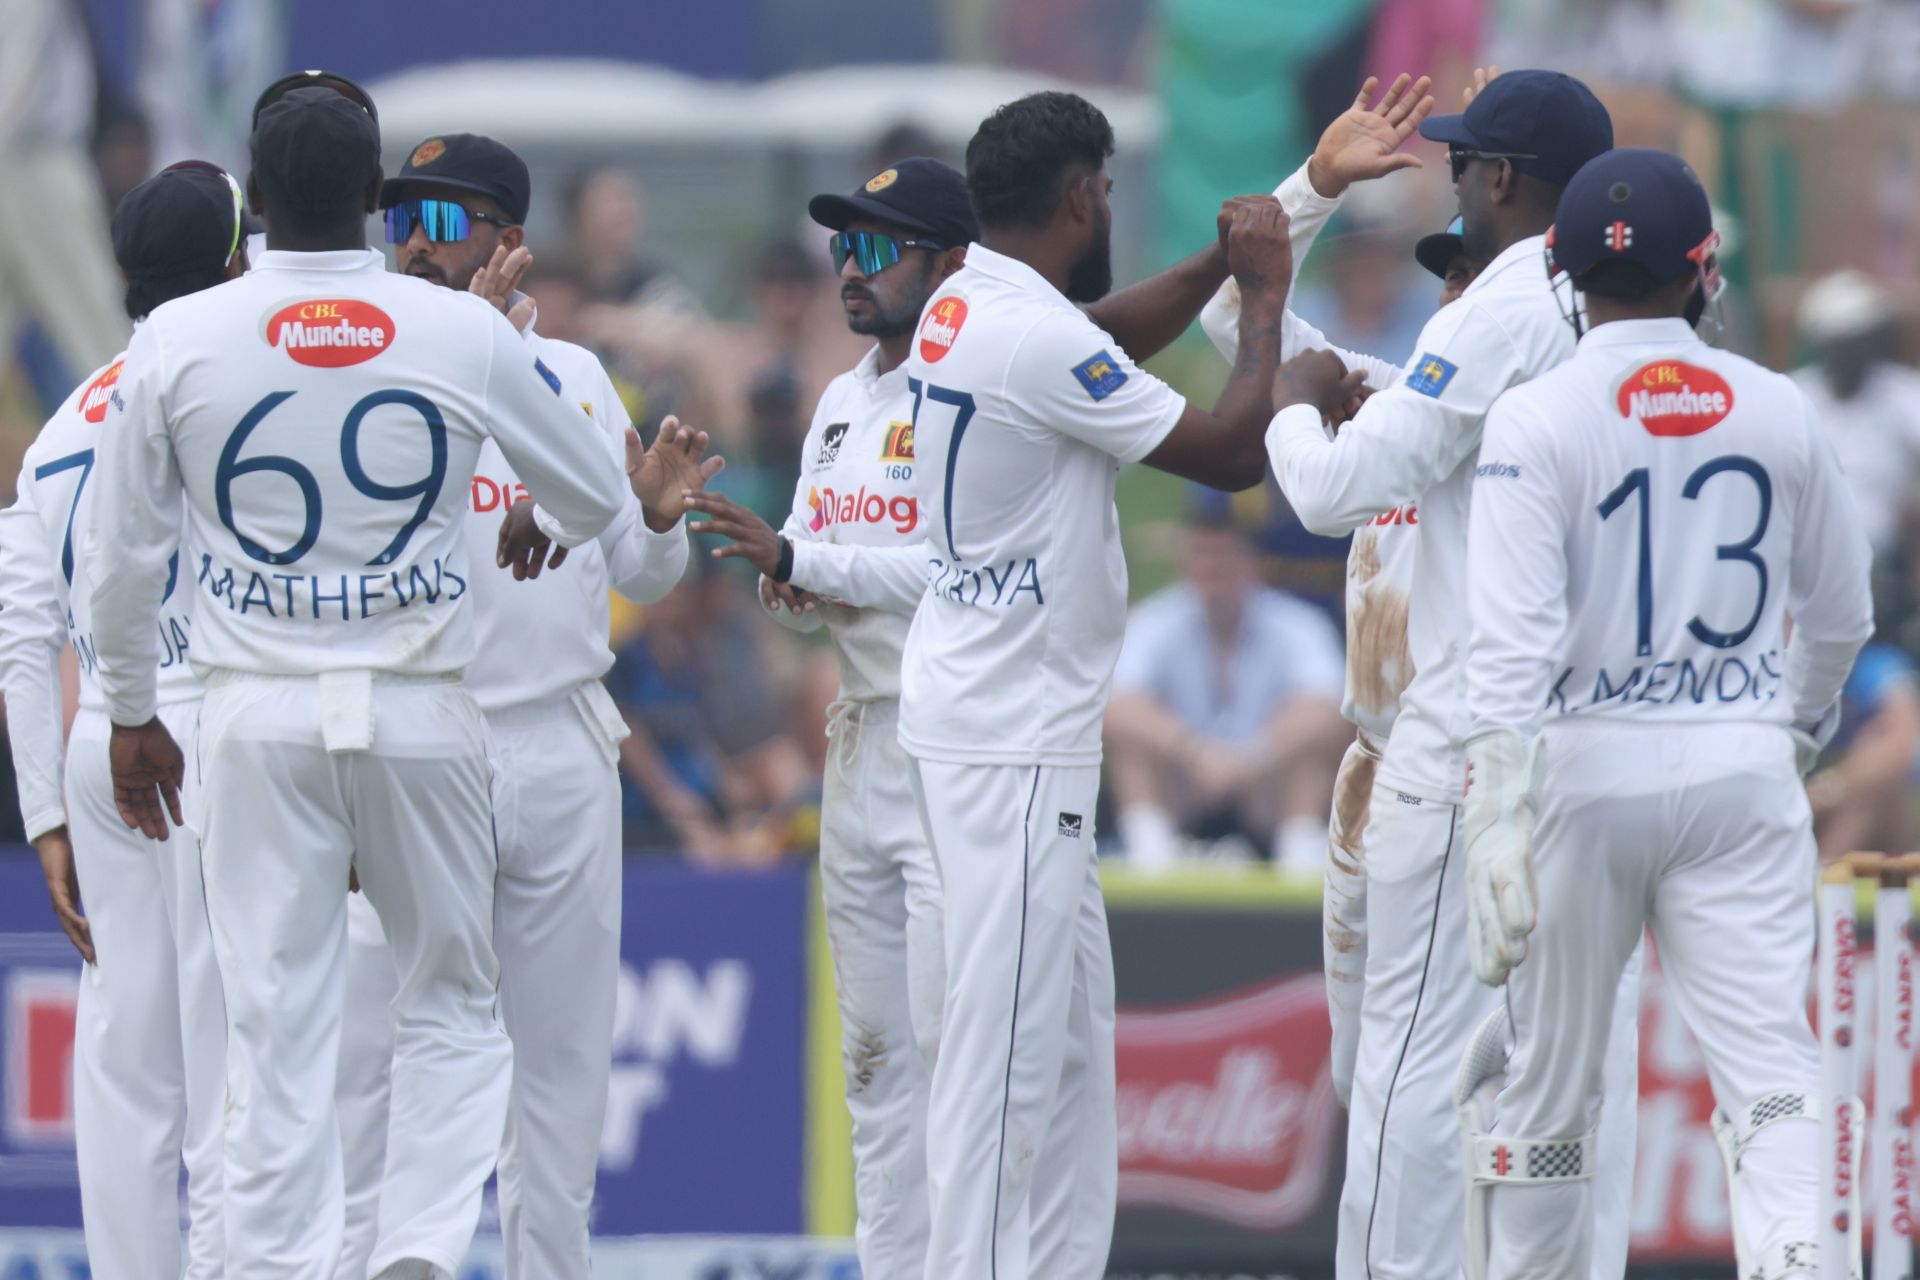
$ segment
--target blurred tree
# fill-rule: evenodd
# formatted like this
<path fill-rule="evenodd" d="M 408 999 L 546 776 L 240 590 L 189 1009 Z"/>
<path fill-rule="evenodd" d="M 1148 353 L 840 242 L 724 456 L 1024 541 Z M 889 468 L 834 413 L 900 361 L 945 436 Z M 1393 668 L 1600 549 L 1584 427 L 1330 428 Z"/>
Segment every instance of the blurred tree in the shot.
<path fill-rule="evenodd" d="M 1168 263 L 1192 251 L 1212 233 L 1220 200 L 1234 194 L 1269 190 L 1304 158 L 1313 136 L 1313 122 L 1306 118 L 1301 87 L 1312 66 L 1367 19 L 1373 0 L 1158 0 L 1162 34 L 1158 83 L 1167 125 L 1159 149 L 1156 179 L 1160 259 Z"/>

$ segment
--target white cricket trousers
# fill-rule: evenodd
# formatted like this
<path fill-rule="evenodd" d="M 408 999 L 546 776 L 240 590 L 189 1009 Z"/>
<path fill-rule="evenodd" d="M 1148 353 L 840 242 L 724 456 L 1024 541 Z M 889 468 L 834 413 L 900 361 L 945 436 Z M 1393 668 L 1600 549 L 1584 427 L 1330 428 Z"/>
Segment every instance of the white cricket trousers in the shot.
<path fill-rule="evenodd" d="M 393 958 L 377 913 L 363 892 L 348 897 L 345 994 L 336 1089 L 337 1119 L 341 1137 L 345 1199 L 345 1231 L 335 1280 L 367 1280 L 369 1263 L 377 1242 L 380 1188 L 384 1176 L 394 1042 L 393 1002 L 399 986 Z"/>
<path fill-rule="evenodd" d="M 372 678 L 369 702 L 346 689 L 324 698 L 314 677 L 262 677 L 215 671 L 203 702 L 193 807 L 202 839 L 208 909 L 228 1011 L 226 1173 L 227 1280 L 332 1280 L 342 1248 L 345 1217 L 341 1138 L 334 1105 L 344 997 L 348 875 L 354 870 L 392 945 L 397 978 L 390 1118 L 373 1275 L 400 1260 L 418 1259 L 452 1275 L 468 1248 L 504 1128 L 512 1053 L 497 1012 L 497 965 L 492 947 L 494 854 L 485 727 L 480 712 L 457 679 Z"/>
<path fill-rule="evenodd" d="M 1477 982 L 1468 957 L 1463 845 L 1458 834 L 1458 807 L 1406 795 L 1385 784 L 1375 785 L 1361 847 L 1366 883 L 1365 914 L 1368 943 L 1336 1247 L 1336 1280 L 1450 1280 L 1460 1274 L 1465 1256 L 1465 1165 L 1452 1093 L 1460 1063 L 1475 1030 L 1501 1003 L 1501 992 Z M 1597 1141 L 1592 1231 L 1599 1241 L 1591 1264 L 1556 1276 L 1619 1280 L 1626 1266 L 1637 1121 L 1639 952 L 1628 946 L 1633 963 L 1612 970 L 1610 980 L 1625 996 L 1609 1029 L 1605 1052 L 1608 1122 Z"/>
<path fill-rule="evenodd" d="M 190 1226 L 185 1249 L 185 1280 L 217 1280 L 223 1273 L 220 1175 L 225 1041 L 224 1012 L 202 890 L 198 841 L 187 829 L 158 844 L 124 825 L 114 802 L 108 755 L 110 723 L 99 711 L 81 710 L 74 723 L 67 751 L 66 808 L 84 909 L 90 923 L 98 963 L 83 968 L 77 1012 L 73 1067 L 76 1145 L 86 1246 L 92 1275 L 102 1280 L 178 1280 L 182 1275 L 179 1186 L 184 1157 Z M 186 754 L 192 755 L 198 702 L 161 707 L 160 717 Z"/>
<path fill-rule="evenodd" d="M 841 1025 L 846 1101 L 851 1118 L 857 1212 L 856 1243 L 863 1280 L 924 1280 L 929 1219 L 926 1136 L 931 1078 L 939 1040 L 944 989 L 944 962 L 938 879 L 910 780 L 910 763 L 897 740 L 897 701 L 835 702 L 828 712 L 831 743 L 824 780 L 820 858 L 825 925 L 833 960 Z"/>
<path fill-rule="evenodd" d="M 1735 1117 L 1764 1095 L 1785 1091 L 1819 1097 L 1818 1049 L 1804 1008 L 1816 932 L 1809 898 L 1817 861 L 1808 806 L 1786 732 L 1757 724 L 1644 727 L 1558 721 L 1544 734 L 1533 857 L 1539 914 L 1526 959 L 1506 984 L 1515 1040 L 1494 1128 L 1503 1136 L 1576 1139 L 1604 1115 L 1600 1065 L 1615 1010 L 1616 976 L 1650 924 L 1668 987 L 1702 1051 L 1717 1105 Z M 1739 1159 L 1737 1231 L 1759 1259 L 1792 1241 L 1814 1241 L 1821 1124 L 1793 1120 L 1759 1128 Z M 1543 1280 L 1582 1273 L 1592 1242 L 1587 1181 L 1496 1187 L 1489 1198 L 1490 1272 L 1497 1280 Z"/>
<path fill-rule="evenodd" d="M 911 776 L 941 882 L 946 968 L 946 999 L 931 1093 L 927 1147 L 932 1228 L 927 1261 L 928 1280 L 1100 1280 L 1110 1251 L 1118 1181 L 1112 957 L 1094 847 L 1093 813 L 1099 784 L 1099 767 L 960 765 L 916 759 Z"/>
<path fill-rule="evenodd" d="M 499 959 L 501 1015 L 513 1048 L 511 1093 L 498 1169 L 504 1259 L 508 1280 L 585 1280 L 589 1273 L 589 1223 L 610 1079 L 621 926 L 621 804 L 616 745 L 571 697 L 485 713 L 496 772 L 494 800 L 499 863 L 494 902 L 494 947 Z M 391 1049 L 393 962 L 375 923 L 350 931 L 348 965 L 349 1006 L 343 1044 L 340 1104 L 347 1163 L 348 1243 L 338 1280 L 359 1280 L 367 1274 L 364 1217 L 355 1208 L 370 1199 L 385 1166 L 381 1053 Z"/>

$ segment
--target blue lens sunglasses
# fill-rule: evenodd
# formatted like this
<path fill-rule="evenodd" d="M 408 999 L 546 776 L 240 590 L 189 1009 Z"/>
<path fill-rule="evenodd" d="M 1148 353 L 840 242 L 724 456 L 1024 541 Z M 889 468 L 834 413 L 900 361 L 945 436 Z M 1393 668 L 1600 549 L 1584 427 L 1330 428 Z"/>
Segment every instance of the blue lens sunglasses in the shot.
<path fill-rule="evenodd" d="M 423 228 L 429 241 L 439 243 L 465 241 L 471 234 L 473 220 L 505 228 L 515 224 L 498 216 L 469 209 L 455 201 L 440 199 L 414 199 L 401 201 L 385 210 L 387 241 L 395 245 L 405 244 L 416 226 Z"/>
<path fill-rule="evenodd" d="M 855 261 L 862 275 L 871 277 L 900 261 L 903 248 L 920 248 L 937 251 L 944 247 L 931 241 L 897 238 L 877 232 L 856 232 L 840 231 L 831 236 L 829 246 L 836 272 L 842 271 L 849 258 Z"/>

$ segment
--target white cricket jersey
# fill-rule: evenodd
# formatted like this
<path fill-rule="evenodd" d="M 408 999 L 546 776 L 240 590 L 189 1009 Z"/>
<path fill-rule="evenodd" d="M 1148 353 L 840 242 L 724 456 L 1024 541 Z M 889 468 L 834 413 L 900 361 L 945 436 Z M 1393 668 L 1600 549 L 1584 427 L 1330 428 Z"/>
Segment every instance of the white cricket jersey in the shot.
<path fill-rule="evenodd" d="M 1408 646 L 1408 608 L 1414 573 L 1418 506 L 1410 502 L 1380 514 L 1354 532 L 1348 559 L 1345 595 L 1347 642 L 1342 714 L 1378 742 L 1386 742 L 1413 671 Z M 1342 201 L 1320 195 L 1312 186 L 1304 164 L 1274 191 L 1287 215 L 1296 277 L 1321 230 Z M 1406 372 L 1389 361 L 1335 347 L 1319 329 L 1287 310 L 1283 316 L 1281 359 L 1286 360 L 1306 350 L 1323 349 L 1335 352 L 1349 369 L 1364 369 L 1367 385 L 1377 392 L 1403 381 Z M 1229 278 L 1201 313 L 1202 328 L 1231 365 L 1238 359 L 1240 294 L 1237 283 Z"/>
<path fill-rule="evenodd" d="M 102 710 L 105 704 L 96 679 L 88 560 L 76 534 L 93 502 L 96 449 L 111 394 L 122 369 L 123 355 L 90 375 L 54 413 L 24 456 L 13 506 L 0 513 L 0 691 L 5 695 L 10 743 L 27 836 L 33 838 L 66 822 L 63 794 L 64 720 L 59 658 L 68 642 L 74 647 L 80 678 L 79 703 L 85 709 Z M 202 683 L 190 668 L 191 621 L 184 608 L 187 595 L 172 572 L 156 628 L 160 651 L 155 700 L 161 705 L 195 701 L 202 695 Z"/>
<path fill-rule="evenodd" d="M 586 682 L 600 679 L 611 666 L 609 589 L 640 605 L 655 602 L 670 591 L 683 574 L 689 553 L 684 521 L 658 535 L 647 527 L 638 501 L 623 482 L 620 512 L 597 537 L 575 548 L 559 568 L 546 570 L 538 578 L 520 582 L 494 564 L 504 511 L 528 492 L 496 440 L 483 441 L 471 485 L 465 536 L 478 645 L 465 677 L 468 690 L 485 712 L 564 696 Z M 629 417 L 597 357 L 578 345 L 539 336 L 531 327 L 525 336 L 530 350 L 559 378 L 566 398 L 600 432 L 611 455 L 623 470 Z"/>
<path fill-rule="evenodd" d="M 1835 704 L 1855 655 L 1872 631 L 1868 546 L 1829 439 L 1791 379 L 1704 344 L 1681 319 L 1611 322 L 1588 332 L 1572 361 L 1503 397 L 1488 418 L 1474 484 L 1468 578 L 1472 638 L 1466 680 L 1472 730 L 1510 727 L 1531 738 L 1547 720 L 1603 718 L 1659 725 L 1739 720 L 1812 728 Z"/>
<path fill-rule="evenodd" d="M 792 509 L 781 531 L 794 543 L 796 566 L 819 546 L 925 548 L 912 425 L 914 400 L 904 365 L 880 374 L 877 345 L 851 370 L 834 378 L 820 398 L 804 445 Z M 910 621 L 927 585 L 927 555 L 886 560 L 864 556 L 867 581 L 879 584 L 879 596 L 863 595 L 861 608 L 822 600 L 817 609 L 832 635 L 841 676 L 840 698 L 862 702 L 899 697 L 902 658 Z"/>
<path fill-rule="evenodd" d="M 475 637 L 465 601 L 473 575 L 460 522 L 482 443 L 491 435 L 543 509 L 542 528 L 565 546 L 597 536 L 619 512 L 624 481 L 601 433 L 502 315 L 481 299 L 386 271 L 380 253 L 365 249 L 322 253 L 267 252 L 244 277 L 157 307 L 133 338 L 104 426 L 93 481 L 100 493 L 82 537 L 94 570 L 94 636 L 105 703 L 115 724 L 140 724 L 153 715 L 159 649 L 153 628 L 176 547 L 182 591 L 191 591 L 194 667 L 287 675 L 366 670 L 417 676 L 461 672 L 473 658 Z"/>
<path fill-rule="evenodd" d="M 1283 407 L 1268 430 L 1268 449 L 1281 488 L 1308 530 L 1333 537 L 1359 528 L 1383 513 L 1417 502 L 1416 567 L 1409 606 L 1408 647 L 1413 669 L 1378 774 L 1380 782 L 1417 798 L 1456 802 L 1464 789 L 1466 598 L 1466 534 L 1473 473 L 1486 414 L 1503 391 L 1546 372 L 1572 355 L 1575 338 L 1552 291 L 1543 260 L 1544 237 L 1531 237 L 1513 245 L 1496 257 L 1459 298 L 1428 321 L 1402 381 L 1370 398 L 1355 418 L 1330 440 L 1313 406 Z"/>
<path fill-rule="evenodd" d="M 1169 434 L 1185 408 L 1184 397 L 1135 365 L 1118 344 L 1031 267 L 974 243 L 963 267 L 940 288 L 923 312 L 908 365 L 931 578 L 906 640 L 901 693 L 900 741 L 917 758 L 955 763 L 1091 765 L 1100 761 L 1102 724 L 1126 618 L 1127 574 L 1113 494 L 1119 463 L 1144 458 Z"/>

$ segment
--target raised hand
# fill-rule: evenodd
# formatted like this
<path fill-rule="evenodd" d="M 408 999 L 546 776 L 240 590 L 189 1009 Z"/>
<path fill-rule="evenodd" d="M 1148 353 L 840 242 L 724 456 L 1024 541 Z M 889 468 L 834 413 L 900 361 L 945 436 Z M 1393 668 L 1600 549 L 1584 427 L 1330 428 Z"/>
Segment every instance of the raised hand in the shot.
<path fill-rule="evenodd" d="M 632 492 L 641 503 L 647 526 L 656 533 L 669 530 L 687 511 L 686 494 L 704 491 L 707 482 L 726 466 L 722 456 L 705 457 L 710 441 L 708 433 L 683 426 L 675 416 L 666 417 L 651 447 L 643 449 L 638 433 L 630 427 L 626 436 L 626 471 Z"/>
<path fill-rule="evenodd" d="M 1475 68 L 1471 82 L 1463 92 L 1463 109 L 1471 104 L 1477 95 L 1486 88 L 1488 84 L 1499 75 L 1499 69 L 1496 65 L 1483 68 Z"/>
<path fill-rule="evenodd" d="M 540 528 L 534 517 L 535 503 L 530 497 L 523 497 L 509 507 L 503 518 L 496 546 L 497 567 L 510 570 L 516 581 L 537 579 L 546 568 L 557 569 L 567 557 L 569 549 L 554 544 Z"/>
<path fill-rule="evenodd" d="M 1325 129 L 1309 161 L 1308 176 L 1315 190 L 1325 197 L 1340 196 L 1352 183 L 1378 178 L 1400 169 L 1422 167 L 1422 161 L 1414 155 L 1397 151 L 1432 111 L 1435 103 L 1428 91 L 1431 81 L 1426 75 L 1416 80 L 1402 73 L 1376 105 L 1368 106 L 1379 80 L 1369 76 L 1352 105 Z"/>
<path fill-rule="evenodd" d="M 513 304 L 512 297 L 533 261 L 532 252 L 523 245 L 510 250 L 503 244 L 497 247 L 486 265 L 476 271 L 469 284 L 470 292 L 485 299 L 500 312 L 505 315 L 518 331 L 525 332 L 532 320 L 535 308 L 532 298 L 525 298 Z"/>
<path fill-rule="evenodd" d="M 1251 194 L 1232 197 L 1223 202 L 1217 215 L 1217 229 L 1219 244 L 1223 250 L 1227 249 L 1229 236 L 1235 215 L 1240 209 L 1269 206 L 1278 207 L 1279 202 L 1272 194 Z"/>
<path fill-rule="evenodd" d="M 1292 256 L 1288 217 L 1277 201 L 1243 203 L 1233 211 L 1227 242 L 1229 268 L 1245 299 L 1266 295 L 1282 302 L 1292 282 Z"/>

